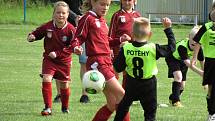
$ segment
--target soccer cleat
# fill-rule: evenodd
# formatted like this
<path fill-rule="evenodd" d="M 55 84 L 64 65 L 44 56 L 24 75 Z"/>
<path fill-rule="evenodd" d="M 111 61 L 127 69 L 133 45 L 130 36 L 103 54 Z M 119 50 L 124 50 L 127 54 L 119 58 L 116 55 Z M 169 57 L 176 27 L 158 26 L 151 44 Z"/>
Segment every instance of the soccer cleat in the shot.
<path fill-rule="evenodd" d="M 56 95 L 56 96 L 53 101 L 55 103 L 61 102 L 61 98 L 60 100 L 61 95 L 60 94 Z"/>
<path fill-rule="evenodd" d="M 185 107 L 180 103 L 182 102 L 178 101 L 172 104 L 173 107 L 179 107 L 177 108 Z"/>
<path fill-rule="evenodd" d="M 62 113 L 66 114 L 70 113 L 69 109 L 67 108 L 62 108 Z"/>
<path fill-rule="evenodd" d="M 41 112 L 42 117 L 43 116 L 47 116 L 52 114 L 51 108 L 44 108 Z"/>
<path fill-rule="evenodd" d="M 207 121 L 215 121 L 215 114 L 211 115 L 209 113 Z"/>
<path fill-rule="evenodd" d="M 80 99 L 80 103 L 88 103 L 89 101 L 89 97 L 86 95 L 82 95 Z"/>
<path fill-rule="evenodd" d="M 206 121 L 210 121 L 211 117 L 211 115 L 209 113 Z"/>

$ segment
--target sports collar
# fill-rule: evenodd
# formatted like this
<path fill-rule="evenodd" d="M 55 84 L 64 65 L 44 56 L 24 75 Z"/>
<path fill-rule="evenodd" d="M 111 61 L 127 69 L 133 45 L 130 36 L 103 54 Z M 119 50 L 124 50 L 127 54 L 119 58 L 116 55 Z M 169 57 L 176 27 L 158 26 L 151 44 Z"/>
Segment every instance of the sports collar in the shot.
<path fill-rule="evenodd" d="M 56 23 L 54 19 L 53 21 L 53 26 L 56 28 L 60 29 L 64 29 L 68 24 L 67 20 L 66 23 L 62 28 L 58 28 L 55 23 Z"/>

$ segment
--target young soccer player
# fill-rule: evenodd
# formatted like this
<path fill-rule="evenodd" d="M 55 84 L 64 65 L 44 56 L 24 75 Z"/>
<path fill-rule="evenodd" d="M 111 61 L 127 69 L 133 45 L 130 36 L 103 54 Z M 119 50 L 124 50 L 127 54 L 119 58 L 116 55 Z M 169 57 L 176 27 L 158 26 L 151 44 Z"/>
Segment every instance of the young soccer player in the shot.
<path fill-rule="evenodd" d="M 215 77 L 214 79 L 215 71 L 215 51 L 214 53 L 215 47 L 215 25 L 215 3 L 213 3 L 212 8 L 212 10 L 209 15 L 210 15 L 210 19 L 211 21 L 203 25 L 200 29 L 196 35 L 193 40 L 198 43 L 195 46 L 195 50 L 192 62 L 192 65 L 195 65 L 197 58 L 197 54 L 199 50 L 199 49 L 202 45 L 204 55 L 205 57 L 204 71 L 203 78 L 203 86 L 206 85 L 208 85 L 208 93 L 206 98 L 207 102 L 208 113 L 208 121 L 215 121 Z"/>
<path fill-rule="evenodd" d="M 120 50 L 119 54 L 114 63 L 114 67 L 117 72 L 121 72 L 125 70 L 127 77 L 126 75 L 125 95 L 120 103 L 116 112 L 116 117 L 115 115 L 114 121 L 123 121 L 124 116 L 128 112 L 131 105 L 134 100 L 139 100 L 144 111 L 145 121 L 156 121 L 157 99 L 157 81 L 155 76 L 158 72 L 157 67 L 156 60 L 162 57 L 168 56 L 172 52 L 175 50 L 175 40 L 174 35 L 171 28 L 171 20 L 168 18 L 163 18 L 163 24 L 165 29 L 164 31 L 168 39 L 168 45 L 161 45 L 148 42 L 151 36 L 151 32 L 150 21 L 146 18 L 141 17 L 135 19 L 133 26 L 133 34 L 134 40 L 132 43 L 128 43 L 124 44 Z"/>
<path fill-rule="evenodd" d="M 80 19 L 76 32 L 74 39 L 72 40 L 69 48 L 63 50 L 65 51 L 60 54 L 64 55 L 68 55 L 66 54 L 73 50 L 76 54 L 80 54 L 82 53 L 82 49 L 81 45 L 85 42 L 86 50 L 86 55 L 88 56 L 86 66 L 87 70 L 92 70 L 93 68 L 97 68 L 104 76 L 106 80 L 106 85 L 103 91 L 104 94 L 106 98 L 107 104 L 106 104 L 101 108 L 100 108 L 93 119 L 93 121 L 107 121 L 124 95 L 124 90 L 116 78 L 114 72 L 111 59 L 110 47 L 109 45 L 113 41 L 109 41 L 108 32 L 108 27 L 104 18 L 102 17 L 106 15 L 106 14 L 109 8 L 111 1 L 112 0 L 85 0 L 83 6 L 83 11 L 87 11 L 84 16 Z M 125 116 L 125 121 L 129 121 L 129 116 L 128 114 L 126 118 Z"/>
<path fill-rule="evenodd" d="M 60 83 L 60 88 L 62 107 L 61 109 L 63 113 L 69 113 L 69 100 L 70 90 L 69 86 L 70 78 L 71 54 L 72 53 L 68 53 L 67 56 L 61 56 L 59 52 L 63 51 L 63 48 L 67 47 L 69 44 L 74 35 L 75 29 L 72 25 L 67 22 L 67 20 L 69 12 L 69 8 L 67 4 L 64 2 L 60 1 L 55 3 L 54 7 L 53 16 L 53 20 L 52 20 L 45 24 L 37 28 L 36 30 L 29 34 L 27 39 L 30 43 L 31 42 L 44 38 L 44 48 L 42 68 L 43 81 L 42 82 L 42 91 L 45 107 L 42 111 L 41 114 L 45 116 L 51 115 L 52 111 L 52 82 L 51 84 L 52 78 L 53 78 L 57 79 Z"/>
<path fill-rule="evenodd" d="M 111 44 L 111 48 L 113 51 L 114 60 L 113 58 L 114 61 L 118 54 L 120 49 L 120 45 L 122 41 L 122 38 L 119 37 L 124 36 L 125 36 L 125 40 L 126 38 L 129 42 L 131 40 L 132 36 L 131 37 L 132 26 L 134 19 L 135 18 L 140 17 L 140 13 L 136 11 L 135 11 L 133 7 L 136 1 L 137 0 L 120 0 L 121 4 L 121 9 L 115 13 L 114 14 L 112 17 L 110 26 L 109 37 L 110 37 L 115 41 L 116 41 L 112 46 Z M 127 73 L 123 72 L 123 88 L 125 85 L 125 80 L 126 74 Z M 118 80 L 119 76 L 118 73 L 115 73 L 115 74 Z"/>
<path fill-rule="evenodd" d="M 195 45 L 195 41 L 194 43 L 193 38 L 195 36 L 199 29 L 200 28 L 196 26 L 190 31 L 189 36 L 189 38 L 184 39 L 177 42 L 176 45 L 176 50 L 169 56 L 165 58 L 166 62 L 168 66 L 168 77 L 170 78 L 174 78 L 174 80 L 172 83 L 172 92 L 169 97 L 170 104 L 175 107 L 183 107 L 180 100 L 180 96 L 185 88 L 186 76 L 188 69 L 189 68 L 201 76 L 203 76 L 203 72 L 204 58 L 202 50 L 199 52 L 198 56 L 198 60 L 199 60 L 201 65 L 201 69 L 195 66 L 191 66 L 190 58 L 193 54 L 193 50 Z"/>

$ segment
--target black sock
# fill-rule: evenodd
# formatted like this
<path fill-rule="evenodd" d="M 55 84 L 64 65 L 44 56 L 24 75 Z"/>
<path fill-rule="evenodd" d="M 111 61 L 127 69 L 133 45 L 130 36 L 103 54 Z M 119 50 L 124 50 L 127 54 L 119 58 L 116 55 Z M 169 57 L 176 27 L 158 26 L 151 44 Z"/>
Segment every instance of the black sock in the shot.
<path fill-rule="evenodd" d="M 179 82 L 174 81 L 172 84 L 172 99 L 173 103 L 178 102 L 176 101 L 180 101 L 180 91 L 181 83 Z"/>

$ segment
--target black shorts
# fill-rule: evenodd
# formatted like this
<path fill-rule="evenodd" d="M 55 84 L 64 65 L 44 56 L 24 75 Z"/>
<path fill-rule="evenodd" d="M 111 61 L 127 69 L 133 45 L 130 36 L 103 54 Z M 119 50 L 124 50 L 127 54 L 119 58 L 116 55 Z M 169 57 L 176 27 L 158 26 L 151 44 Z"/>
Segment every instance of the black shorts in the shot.
<path fill-rule="evenodd" d="M 182 73 L 182 81 L 186 81 L 186 77 L 188 69 L 188 68 L 185 63 L 181 60 L 178 60 L 173 57 L 174 56 L 170 56 L 166 58 L 165 59 L 165 60 L 168 66 L 168 78 L 174 78 L 173 73 L 173 72 L 177 71 L 181 71 Z"/>
<path fill-rule="evenodd" d="M 203 81 L 203 85 L 207 85 L 207 84 L 211 85 L 214 80 L 215 82 L 215 75 L 214 77 L 215 73 L 215 58 L 205 58 L 204 71 Z"/>

